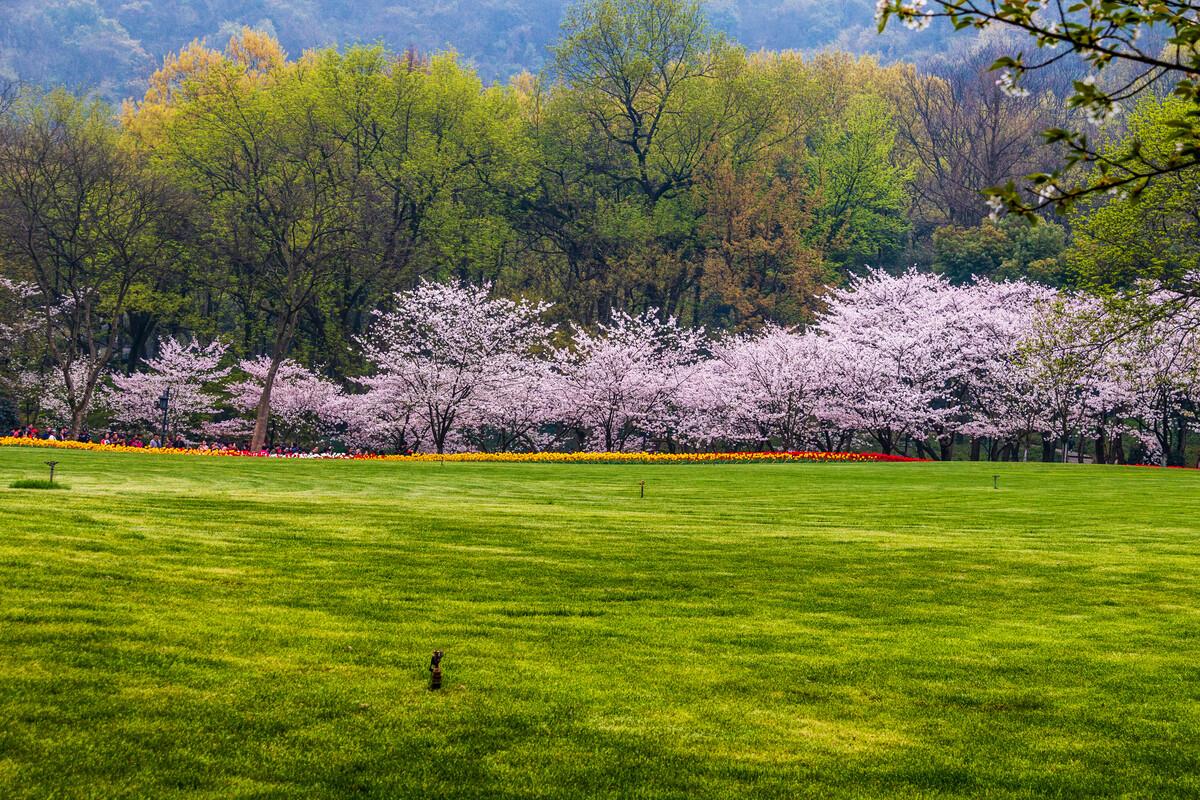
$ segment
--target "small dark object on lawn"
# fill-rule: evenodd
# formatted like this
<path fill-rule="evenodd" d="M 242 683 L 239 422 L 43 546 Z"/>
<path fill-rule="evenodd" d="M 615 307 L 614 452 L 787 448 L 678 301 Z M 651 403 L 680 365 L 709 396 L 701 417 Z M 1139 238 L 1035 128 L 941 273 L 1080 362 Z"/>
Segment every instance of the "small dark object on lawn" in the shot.
<path fill-rule="evenodd" d="M 998 481 L 999 475 L 994 475 L 993 478 L 993 487 L 994 489 L 998 489 Z"/>
<path fill-rule="evenodd" d="M 644 481 L 640 481 L 640 497 L 644 498 L 645 494 L 645 481 L 643 480 Z"/>
<path fill-rule="evenodd" d="M 43 463 L 49 466 L 50 474 L 49 480 L 52 485 L 54 476 L 54 470 L 56 466 L 59 462 L 51 460 Z"/>
<path fill-rule="evenodd" d="M 442 650 L 435 650 L 432 655 L 430 669 L 431 675 L 430 690 L 436 690 L 441 688 L 442 680 L 442 671 L 440 666 L 440 662 L 444 654 Z"/>

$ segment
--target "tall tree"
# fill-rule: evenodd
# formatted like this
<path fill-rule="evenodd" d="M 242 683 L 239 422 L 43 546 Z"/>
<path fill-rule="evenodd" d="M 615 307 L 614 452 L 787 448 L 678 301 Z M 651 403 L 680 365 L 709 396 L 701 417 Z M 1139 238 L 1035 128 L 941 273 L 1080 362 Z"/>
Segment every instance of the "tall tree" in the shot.
<path fill-rule="evenodd" d="M 813 233 L 821 246 L 838 266 L 847 271 L 862 271 L 868 267 L 889 266 L 904 244 L 909 225 L 907 217 L 910 168 L 895 156 L 896 129 L 885 101 L 878 96 L 858 94 L 850 97 L 841 114 L 827 119 L 815 135 L 808 166 L 809 180 L 816 187 L 818 200 Z"/>
<path fill-rule="evenodd" d="M 817 296 L 829 278 L 821 250 L 806 241 L 805 230 L 813 223 L 807 184 L 798 176 L 772 176 L 757 168 L 740 172 L 725 162 L 711 169 L 698 189 L 704 201 L 701 233 L 704 237 L 703 273 L 697 287 L 702 296 L 695 306 L 695 322 L 699 323 L 701 312 L 723 327 L 749 327 L 772 321 L 796 324 L 811 316 Z"/>
<path fill-rule="evenodd" d="M 699 3 L 676 0 L 599 0 L 578 5 L 566 17 L 563 42 L 555 49 L 555 83 L 528 81 L 523 102 L 538 148 L 538 195 L 517 206 L 520 223 L 531 235 L 530 247 L 554 258 L 540 267 L 572 302 L 570 310 L 585 321 L 608 319 L 614 309 L 656 309 L 665 316 L 698 310 L 704 272 L 703 187 L 722 164 L 737 173 L 775 169 L 782 149 L 794 148 L 812 119 L 812 72 L 795 58 L 748 56 L 711 30 Z"/>
<path fill-rule="evenodd" d="M 82 430 L 99 379 L 118 348 L 120 320 L 129 302 L 131 288 L 146 274 L 165 268 L 178 248 L 177 226 L 184 213 L 180 196 L 163 176 L 145 166 L 143 160 L 120 146 L 110 110 L 101 104 L 79 100 L 61 91 L 23 105 L 0 129 L 0 259 L 19 277 L 36 287 L 40 325 L 48 356 L 61 377 L 73 436 Z"/>
<path fill-rule="evenodd" d="M 343 262 L 358 250 L 356 204 L 363 195 L 363 187 L 348 164 L 346 144 L 329 134 L 320 99 L 308 77 L 315 66 L 307 60 L 289 63 L 275 41 L 247 30 L 231 41 L 224 59 L 210 61 L 179 88 L 166 118 L 159 154 L 202 201 L 207 210 L 203 234 L 214 264 L 223 270 L 216 287 L 226 284 L 241 310 L 244 348 L 257 349 L 261 340 L 269 361 L 256 411 L 251 449 L 260 449 L 266 441 L 276 372 L 291 350 L 302 315 L 316 303 Z"/>
<path fill-rule="evenodd" d="M 573 89 L 579 113 L 589 121 L 592 134 L 609 145 L 597 151 L 610 156 L 593 165 L 616 181 L 634 186 L 650 203 L 689 185 L 707 144 L 721 122 L 711 119 L 700 122 L 687 112 L 687 100 L 716 76 L 725 42 L 711 30 L 700 3 L 695 0 L 586 0 L 568 11 L 563 24 L 564 38 L 554 49 L 556 71 L 561 80 Z"/>
<path fill-rule="evenodd" d="M 928 74 L 911 68 L 904 71 L 897 87 L 896 120 L 901 145 L 914 156 L 918 169 L 913 185 L 917 218 L 928 223 L 975 227 L 991 213 L 982 190 L 1018 179 L 1028 173 L 1051 166 L 1054 152 L 1039 145 L 1039 131 L 1055 122 L 1053 114 L 1060 104 L 1045 73 L 1029 81 L 1029 92 L 1015 96 L 1002 90 L 987 69 L 1002 52 L 1001 45 L 991 44 L 936 67 Z"/>
<path fill-rule="evenodd" d="M 948 19 L 956 29 L 982 29 L 994 27 L 1029 37 L 1038 49 L 1028 57 L 1023 50 L 996 59 L 991 68 L 1000 72 L 999 84 L 1012 95 L 1029 93 L 1028 77 L 1077 56 L 1095 72 L 1075 82 L 1067 104 L 1084 112 L 1092 124 L 1103 124 L 1120 114 L 1124 102 L 1166 83 L 1187 107 L 1170 133 L 1171 149 L 1154 157 L 1135 147 L 1119 153 L 1104 152 L 1103 141 L 1072 125 L 1045 130 L 1047 141 L 1061 144 L 1067 150 L 1061 168 L 1030 174 L 1020 187 L 1015 180 L 986 189 L 996 207 L 1030 216 L 1048 206 L 1066 212 L 1078 198 L 1120 188 L 1137 195 L 1158 177 L 1200 166 L 1200 14 L 1200 1 L 1153 2 L 1149 0 L 1082 0 L 1073 4 L 1028 0 L 881 0 L 878 10 L 880 32 L 893 17 L 913 28 L 924 28 L 937 18 Z M 1116 72 L 1113 82 L 1102 78 Z"/>

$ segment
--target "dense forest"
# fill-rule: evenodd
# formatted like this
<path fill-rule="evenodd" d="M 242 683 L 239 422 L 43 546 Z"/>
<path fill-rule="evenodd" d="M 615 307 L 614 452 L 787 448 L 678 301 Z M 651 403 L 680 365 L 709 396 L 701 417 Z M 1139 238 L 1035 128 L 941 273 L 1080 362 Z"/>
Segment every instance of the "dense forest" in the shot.
<path fill-rule="evenodd" d="M 548 46 L 556 40 L 568 0 L 461 0 L 433 3 L 410 0 L 29 0 L 5 0 L 0 28 L 0 76 L 46 86 L 66 86 L 77 92 L 94 91 L 111 103 L 144 93 L 149 76 L 164 57 L 195 38 L 219 47 L 245 25 L 268 33 L 295 56 L 310 48 L 377 43 L 392 51 L 412 49 L 422 52 L 453 50 L 486 81 L 503 81 L 522 70 L 537 72 L 548 63 Z M 746 2 L 719 0 L 705 4 L 713 26 L 751 49 L 813 50 L 830 48 L 920 62 L 945 51 L 945 30 L 913 36 L 894 31 L 883 37 L 875 35 L 872 0 L 750 0 Z"/>
<path fill-rule="evenodd" d="M 594 0 L 568 8 L 545 70 L 491 83 L 453 53 L 368 45 L 316 48 L 290 56 L 275 35 L 239 28 L 218 47 L 196 41 L 163 58 L 140 97 L 115 108 L 90 95 L 9 85 L 0 132 L 0 264 L 3 268 L 6 394 L 27 419 L 56 394 L 74 429 L 82 428 L 111 370 L 132 375 L 170 338 L 224 342 L 230 359 L 265 359 L 264 388 L 253 412 L 261 440 L 276 374 L 286 361 L 342 382 L 373 372 L 363 344 L 378 314 L 427 281 L 455 281 L 546 305 L 549 325 L 585 330 L 647 315 L 715 335 L 810 323 L 825 309 L 828 291 L 870 271 L 935 273 L 950 285 L 1017 279 L 1064 291 L 1195 272 L 1195 170 L 1175 172 L 1146 191 L 1099 194 L 1060 214 L 1047 207 L 1037 225 L 1013 216 L 997 220 L 981 190 L 1056 167 L 1062 146 L 1044 145 L 1039 131 L 1081 122 L 1068 102 L 1081 63 L 1064 58 L 1009 92 L 989 69 L 1012 43 L 978 36 L 952 60 L 927 68 L 835 51 L 814 54 L 751 49 L 722 33 L 719 15 L 682 0 Z M 1150 90 L 1096 132 L 1107 154 L 1173 152 L 1171 136 L 1189 105 Z M 39 321 L 22 329 L 23 313 Z"/>

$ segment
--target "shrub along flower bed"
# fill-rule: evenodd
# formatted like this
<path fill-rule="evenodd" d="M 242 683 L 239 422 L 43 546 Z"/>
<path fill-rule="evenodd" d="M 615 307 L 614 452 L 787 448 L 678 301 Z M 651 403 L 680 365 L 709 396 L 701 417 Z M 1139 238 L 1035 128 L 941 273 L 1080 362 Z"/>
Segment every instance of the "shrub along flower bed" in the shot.
<path fill-rule="evenodd" d="M 10 437 L 0 437 L 0 446 L 33 447 L 110 452 L 214 456 L 402 461 L 516 462 L 570 463 L 720 463 L 765 462 L 919 462 L 923 459 L 869 452 L 778 451 L 746 452 L 660 453 L 638 452 L 533 452 L 529 453 L 501 452 L 497 453 L 471 452 L 444 454 L 428 453 L 406 454 L 386 454 L 314 453 L 279 455 L 265 451 L 184 449 L 178 448 L 146 448 L 86 442 L 50 440 Z"/>

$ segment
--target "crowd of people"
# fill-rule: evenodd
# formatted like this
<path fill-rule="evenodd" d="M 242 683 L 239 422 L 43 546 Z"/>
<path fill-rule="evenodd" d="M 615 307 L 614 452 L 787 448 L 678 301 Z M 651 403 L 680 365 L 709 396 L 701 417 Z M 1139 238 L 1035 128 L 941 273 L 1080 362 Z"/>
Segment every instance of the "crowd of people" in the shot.
<path fill-rule="evenodd" d="M 79 437 L 71 437 L 69 428 L 65 426 L 59 427 L 44 427 L 40 428 L 35 425 L 31 425 L 19 426 L 12 429 L 9 435 L 13 438 L 26 438 L 56 441 L 74 440 L 81 441 L 90 441 L 86 430 L 82 431 Z"/>

